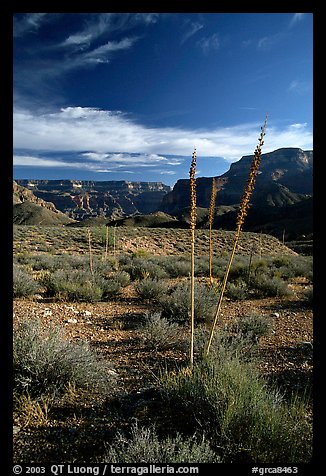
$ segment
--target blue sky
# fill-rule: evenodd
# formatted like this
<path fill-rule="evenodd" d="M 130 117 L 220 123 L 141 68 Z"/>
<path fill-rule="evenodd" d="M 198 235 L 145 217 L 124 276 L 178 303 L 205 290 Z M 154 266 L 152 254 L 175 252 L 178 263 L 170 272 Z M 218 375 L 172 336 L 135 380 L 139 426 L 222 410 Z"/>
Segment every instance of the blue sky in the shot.
<path fill-rule="evenodd" d="M 192 151 L 197 148 L 197 176 L 220 175 L 228 170 L 231 163 L 254 151 L 265 115 L 268 111 L 267 131 L 263 153 L 282 147 L 296 147 L 312 149 L 313 14 L 308 13 L 69 13 L 17 13 L 13 18 L 14 112 L 14 178 L 158 181 L 172 185 L 180 178 L 188 178 Z"/>

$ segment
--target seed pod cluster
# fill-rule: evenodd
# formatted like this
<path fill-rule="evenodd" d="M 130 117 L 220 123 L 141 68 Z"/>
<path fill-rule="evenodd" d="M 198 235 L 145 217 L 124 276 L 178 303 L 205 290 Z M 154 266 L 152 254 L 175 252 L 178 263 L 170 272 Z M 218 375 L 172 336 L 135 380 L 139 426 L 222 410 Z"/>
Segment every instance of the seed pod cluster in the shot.
<path fill-rule="evenodd" d="M 255 150 L 254 154 L 254 158 L 251 165 L 248 179 L 246 185 L 245 190 L 240 203 L 240 208 L 237 217 L 237 222 L 236 220 L 238 230 L 240 230 L 248 213 L 250 198 L 253 192 L 260 163 L 261 159 L 262 151 L 262 147 L 264 143 L 264 139 L 266 128 L 267 118 L 267 114 L 263 125 L 261 128 L 261 133 L 258 140 L 258 144 Z"/>
<path fill-rule="evenodd" d="M 192 160 L 189 174 L 190 176 L 190 227 L 191 229 L 195 229 L 196 223 L 196 181 L 195 177 L 196 169 L 196 147 L 192 155 Z"/>

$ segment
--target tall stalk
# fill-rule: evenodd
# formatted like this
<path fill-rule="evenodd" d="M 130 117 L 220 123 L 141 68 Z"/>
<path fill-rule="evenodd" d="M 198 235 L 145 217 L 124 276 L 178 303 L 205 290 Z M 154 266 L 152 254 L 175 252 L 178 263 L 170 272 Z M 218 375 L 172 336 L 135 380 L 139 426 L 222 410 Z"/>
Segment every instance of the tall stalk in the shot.
<path fill-rule="evenodd" d="M 92 255 L 91 238 L 91 232 L 89 227 L 88 230 L 88 236 L 89 252 L 89 257 L 90 271 L 93 275 L 93 264 Z"/>
<path fill-rule="evenodd" d="M 106 225 L 106 229 L 105 246 L 105 259 L 107 259 L 108 253 L 108 247 L 109 233 L 109 229 L 108 225 Z"/>
<path fill-rule="evenodd" d="M 244 193 L 241 200 L 236 222 L 237 227 L 234 235 L 233 246 L 223 280 L 220 294 L 214 318 L 209 337 L 205 351 L 205 356 L 208 356 L 214 333 L 215 328 L 217 323 L 224 294 L 230 270 L 244 221 L 249 209 L 249 201 L 253 191 L 256 180 L 257 174 L 261 159 L 262 151 L 262 147 L 264 143 L 264 138 L 266 129 L 267 117 L 267 113 L 265 119 L 263 126 L 261 128 L 261 132 L 258 140 L 258 144 L 255 150 L 253 160 L 250 169 Z"/>
<path fill-rule="evenodd" d="M 191 295 L 190 324 L 190 366 L 192 369 L 194 358 L 194 337 L 195 321 L 194 317 L 195 311 L 195 282 L 194 278 L 195 270 L 195 237 L 196 215 L 196 181 L 195 177 L 196 169 L 196 149 L 194 149 L 190 170 L 190 219 L 191 241 Z"/>
<path fill-rule="evenodd" d="M 116 257 L 116 225 L 117 227 L 116 223 L 113 228 L 113 255 L 115 259 Z"/>
<path fill-rule="evenodd" d="M 217 191 L 216 179 L 214 177 L 212 180 L 212 186 L 210 203 L 209 212 L 209 281 L 211 286 L 213 284 L 212 265 L 213 250 L 212 235 L 212 230 L 214 218 L 215 204 L 216 199 Z"/>

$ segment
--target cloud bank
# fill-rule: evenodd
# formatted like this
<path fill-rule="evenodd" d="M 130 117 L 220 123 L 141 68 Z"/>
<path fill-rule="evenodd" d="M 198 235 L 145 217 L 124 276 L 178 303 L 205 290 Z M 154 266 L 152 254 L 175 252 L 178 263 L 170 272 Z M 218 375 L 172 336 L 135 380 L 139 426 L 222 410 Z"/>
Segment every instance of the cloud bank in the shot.
<path fill-rule="evenodd" d="M 221 157 L 230 162 L 237 160 L 243 155 L 253 152 L 257 142 L 261 124 L 257 123 L 238 124 L 231 127 L 221 127 L 213 129 L 194 129 L 163 127 L 151 128 L 138 123 L 120 111 L 112 111 L 83 107 L 67 107 L 51 113 L 39 114 L 30 110 L 19 109 L 14 111 L 14 148 L 19 149 L 39 151 L 87 151 L 98 154 L 106 154 L 110 152 L 149 154 L 191 155 L 194 145 L 200 155 Z M 265 150 L 270 151 L 282 147 L 299 147 L 303 149 L 312 148 L 312 134 L 305 123 L 300 124 L 289 124 L 283 127 L 278 127 L 271 124 L 267 129 L 265 144 Z M 94 157 L 88 156 L 86 160 L 94 160 Z"/>

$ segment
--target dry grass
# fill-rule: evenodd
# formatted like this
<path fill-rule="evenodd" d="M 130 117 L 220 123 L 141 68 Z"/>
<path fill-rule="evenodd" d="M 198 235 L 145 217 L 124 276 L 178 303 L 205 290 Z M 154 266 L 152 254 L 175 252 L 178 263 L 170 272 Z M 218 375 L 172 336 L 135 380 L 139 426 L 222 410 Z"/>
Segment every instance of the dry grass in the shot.
<path fill-rule="evenodd" d="M 30 395 L 23 394 L 15 398 L 15 405 L 17 409 L 17 413 L 19 414 L 19 422 L 22 427 L 27 427 L 32 425 L 43 426 L 49 424 L 50 420 L 49 416 L 50 406 L 50 399 L 42 399 L 41 401 L 33 399 Z"/>
<path fill-rule="evenodd" d="M 55 255 L 64 253 L 72 255 L 88 255 L 89 248 L 87 236 L 84 228 L 73 227 L 14 225 L 13 230 L 13 237 L 14 255 L 21 254 L 35 253 Z M 116 244 L 116 255 L 123 253 L 134 253 L 142 250 L 152 255 L 180 255 L 189 256 L 189 229 L 128 227 L 119 227 L 119 238 Z M 238 254 L 248 255 L 252 248 L 254 255 L 268 255 L 272 256 L 285 255 L 297 255 L 292 250 L 285 246 L 276 238 L 270 235 L 242 231 L 238 244 Z M 235 231 L 218 230 L 212 229 L 212 240 L 214 244 L 214 251 L 216 255 L 229 255 L 233 245 Z M 209 256 L 209 229 L 196 229 L 196 256 Z M 104 247 L 101 226 L 92 227 L 92 248 L 93 256 L 103 256 Z M 109 255 L 114 253 L 109 247 Z"/>

